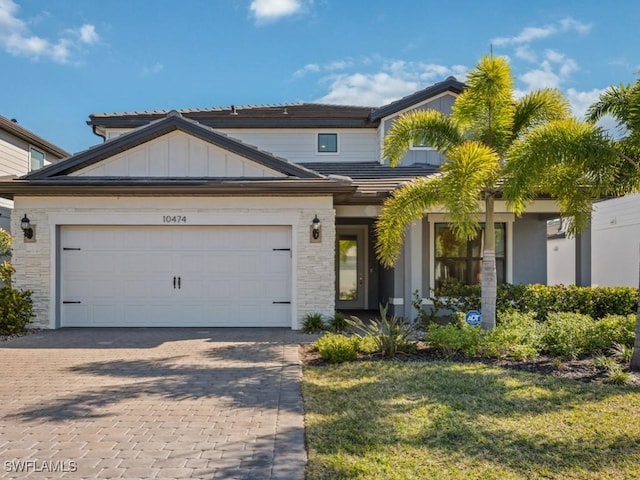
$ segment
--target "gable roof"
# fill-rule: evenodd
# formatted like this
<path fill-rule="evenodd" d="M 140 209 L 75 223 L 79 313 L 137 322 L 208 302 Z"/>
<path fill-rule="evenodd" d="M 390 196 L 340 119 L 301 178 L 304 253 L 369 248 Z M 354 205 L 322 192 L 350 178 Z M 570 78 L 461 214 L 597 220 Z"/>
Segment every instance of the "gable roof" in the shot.
<path fill-rule="evenodd" d="M 0 129 L 4 130 L 26 142 L 40 149 L 41 149 L 57 158 L 64 158 L 70 156 L 71 154 L 39 136 L 27 129 L 21 126 L 15 121 L 0 115 Z"/>
<path fill-rule="evenodd" d="M 44 179 L 66 175 L 91 165 L 176 130 L 182 131 L 217 146 L 271 169 L 292 177 L 305 179 L 316 178 L 323 178 L 323 175 L 301 166 L 291 163 L 286 160 L 215 131 L 195 121 L 185 118 L 179 112 L 171 111 L 166 116 L 99 145 L 74 155 L 63 161 L 43 168 L 26 175 L 25 179 Z"/>
<path fill-rule="evenodd" d="M 448 91 L 457 94 L 461 94 L 465 87 L 465 83 L 459 82 L 455 77 L 451 76 L 445 80 L 393 102 L 379 108 L 372 112 L 370 117 L 371 121 L 377 121 L 383 118 L 394 114 L 402 110 L 409 108 L 413 105 L 420 103 L 432 97 L 439 95 Z"/>
<path fill-rule="evenodd" d="M 381 119 L 385 117 L 446 92 L 460 94 L 466 86 L 451 76 L 446 79 L 386 105 L 380 107 L 307 103 L 290 103 L 271 105 L 257 105 L 220 107 L 200 109 L 182 109 L 177 111 L 183 116 L 213 128 L 377 128 Z M 87 123 L 97 135 L 102 136 L 97 130 L 103 128 L 135 128 L 164 117 L 170 112 L 164 110 L 156 111 L 135 111 L 91 114 Z"/>

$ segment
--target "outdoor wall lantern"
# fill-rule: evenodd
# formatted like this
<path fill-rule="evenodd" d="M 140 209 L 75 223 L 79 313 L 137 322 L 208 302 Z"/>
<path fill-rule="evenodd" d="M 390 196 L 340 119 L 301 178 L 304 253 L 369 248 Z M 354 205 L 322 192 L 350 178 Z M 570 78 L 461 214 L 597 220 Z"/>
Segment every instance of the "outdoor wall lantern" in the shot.
<path fill-rule="evenodd" d="M 25 239 L 32 239 L 34 234 L 33 228 L 31 227 L 30 220 L 25 213 L 24 216 L 21 221 L 21 229 L 23 230 Z"/>
<path fill-rule="evenodd" d="M 311 225 L 311 241 L 314 242 L 318 242 L 320 241 L 321 231 L 321 224 L 320 220 L 316 214 L 313 219 Z"/>

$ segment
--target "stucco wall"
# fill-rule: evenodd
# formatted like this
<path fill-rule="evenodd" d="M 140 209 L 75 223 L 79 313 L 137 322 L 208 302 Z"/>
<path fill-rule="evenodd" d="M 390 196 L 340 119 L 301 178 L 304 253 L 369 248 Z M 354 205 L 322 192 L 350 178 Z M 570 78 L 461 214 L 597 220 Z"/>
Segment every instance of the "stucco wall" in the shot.
<path fill-rule="evenodd" d="M 305 313 L 316 312 L 329 316 L 335 311 L 334 277 L 335 217 L 331 196 L 318 197 L 270 197 L 266 198 L 236 197 L 231 198 L 181 197 L 15 197 L 16 214 L 12 220 L 13 231 L 20 231 L 18 218 L 26 213 L 36 228 L 36 243 L 25 243 L 21 235 L 14 241 L 13 260 L 16 270 L 14 285 L 19 288 L 32 290 L 36 316 L 35 325 L 46 328 L 55 327 L 56 306 L 57 260 L 55 255 L 57 226 L 66 224 L 89 225 L 160 225 L 164 215 L 186 215 L 192 225 L 292 225 L 292 268 L 295 279 L 292 290 L 293 327 L 298 328 Z M 322 223 L 322 243 L 309 243 L 309 226 L 316 213 Z"/>
<path fill-rule="evenodd" d="M 536 214 L 526 214 L 521 217 L 516 219 L 513 225 L 513 284 L 521 283 L 530 284 L 540 283 L 545 285 L 547 281 L 547 273 L 546 269 L 547 263 L 547 239 L 546 220 L 542 219 Z"/>

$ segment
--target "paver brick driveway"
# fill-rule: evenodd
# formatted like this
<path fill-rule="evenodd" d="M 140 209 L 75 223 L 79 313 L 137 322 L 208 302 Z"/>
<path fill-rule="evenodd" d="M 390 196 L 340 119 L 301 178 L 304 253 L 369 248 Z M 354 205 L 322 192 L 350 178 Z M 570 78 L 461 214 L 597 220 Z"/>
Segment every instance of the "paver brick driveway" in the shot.
<path fill-rule="evenodd" d="M 130 478 L 281 479 L 294 480 L 303 478 L 306 459 L 300 387 L 301 368 L 298 359 L 297 344 L 309 338 L 287 329 L 114 328 L 110 329 L 66 329 L 40 332 L 0 343 L 0 478 Z"/>

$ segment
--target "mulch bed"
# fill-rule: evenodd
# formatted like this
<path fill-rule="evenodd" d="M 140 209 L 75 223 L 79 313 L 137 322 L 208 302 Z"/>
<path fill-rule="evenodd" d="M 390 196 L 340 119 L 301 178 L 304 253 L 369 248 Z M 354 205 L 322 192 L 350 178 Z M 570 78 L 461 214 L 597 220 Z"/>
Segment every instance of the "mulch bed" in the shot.
<path fill-rule="evenodd" d="M 403 353 L 393 358 L 384 358 L 380 354 L 368 355 L 360 355 L 358 361 L 443 361 L 458 363 L 466 363 L 479 362 L 487 365 L 528 372 L 549 375 L 586 382 L 601 382 L 607 378 L 605 373 L 594 367 L 591 356 L 574 359 L 563 359 L 556 357 L 541 356 L 533 360 L 520 361 L 505 359 L 489 359 L 481 357 L 473 357 L 458 355 L 447 357 L 436 351 L 423 342 L 418 342 L 416 352 L 407 354 Z M 304 365 L 313 366 L 327 365 L 329 363 L 322 359 L 312 343 L 301 345 L 299 351 L 301 360 Z M 640 372 L 631 372 L 632 382 L 640 386 Z"/>

